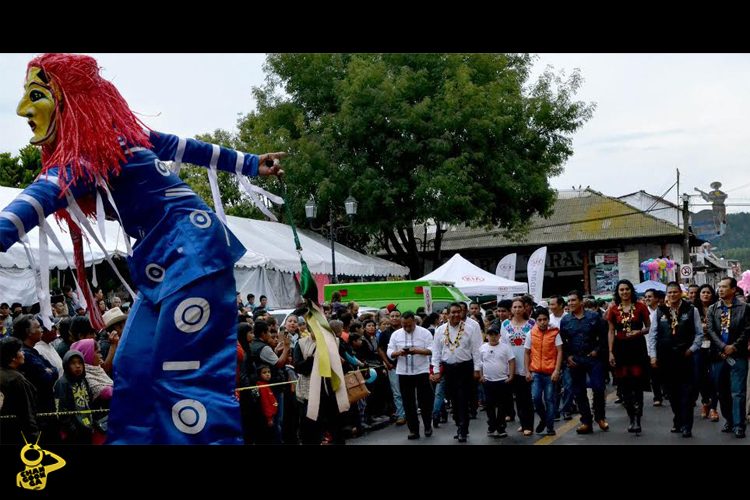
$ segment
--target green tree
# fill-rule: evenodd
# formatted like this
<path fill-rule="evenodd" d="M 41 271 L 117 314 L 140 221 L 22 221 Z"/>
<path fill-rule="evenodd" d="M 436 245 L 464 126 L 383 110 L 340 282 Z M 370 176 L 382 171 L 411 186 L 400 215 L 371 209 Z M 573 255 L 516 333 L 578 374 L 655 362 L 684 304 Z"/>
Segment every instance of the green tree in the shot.
<path fill-rule="evenodd" d="M 0 185 L 8 187 L 23 188 L 32 183 L 41 170 L 41 154 L 39 148 L 32 145 L 28 145 L 19 151 L 18 156 L 13 156 L 9 153 L 0 153 Z"/>
<path fill-rule="evenodd" d="M 555 196 L 547 178 L 559 174 L 566 159 L 572 154 L 571 135 L 591 117 L 595 105 L 573 100 L 582 79 L 577 71 L 567 78 L 547 70 L 536 81 L 528 82 L 534 57 L 522 54 L 272 54 L 266 59 L 267 84 L 254 90 L 259 109 L 240 120 L 238 142 L 241 150 L 259 152 L 282 150 L 291 152 L 286 164 L 289 203 L 296 220 L 303 220 L 303 205 L 312 193 L 323 211 L 331 204 L 343 218 L 343 200 L 351 194 L 360 202 L 355 227 L 340 240 L 360 247 L 375 235 L 375 243 L 397 261 L 409 266 L 414 278 L 422 274 L 423 263 L 413 225 L 433 221 L 477 227 L 500 226 L 519 236 L 532 215 L 549 216 Z M 435 259 L 440 259 L 440 234 L 435 241 Z"/>

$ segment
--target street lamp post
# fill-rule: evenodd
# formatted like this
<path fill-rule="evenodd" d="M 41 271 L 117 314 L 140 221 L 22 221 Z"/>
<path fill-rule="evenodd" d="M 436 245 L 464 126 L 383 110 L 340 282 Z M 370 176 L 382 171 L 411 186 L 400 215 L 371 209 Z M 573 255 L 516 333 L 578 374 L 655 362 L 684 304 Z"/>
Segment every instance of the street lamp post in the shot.
<path fill-rule="evenodd" d="M 353 218 L 357 212 L 358 201 L 350 195 L 344 202 L 346 214 L 349 218 L 349 224 L 336 226 L 334 215 L 333 204 L 329 202 L 329 220 L 327 224 L 316 227 L 313 223 L 317 215 L 317 205 L 313 196 L 311 195 L 305 206 L 306 217 L 309 225 L 312 229 L 321 231 L 325 234 L 327 232 L 330 240 L 332 260 L 332 283 L 338 283 L 336 272 L 335 257 L 335 250 L 336 232 L 341 229 L 345 229 L 351 227 L 353 223 Z"/>
<path fill-rule="evenodd" d="M 682 197 L 683 201 L 683 208 L 682 212 L 683 218 L 683 264 L 691 264 L 689 237 L 689 205 L 690 197 L 687 193 L 683 193 Z"/>
<path fill-rule="evenodd" d="M 431 237 L 428 236 L 428 225 L 426 221 L 423 225 L 424 231 L 424 238 L 415 237 L 415 241 L 421 245 L 422 259 L 423 269 L 425 265 L 427 251 L 432 247 L 433 251 L 438 249 L 435 247 L 437 246 L 436 241 L 442 240 L 442 235 L 448 231 L 448 224 L 445 222 L 435 222 L 435 234 Z M 437 251 L 433 257 L 434 263 L 433 267 L 437 267 L 440 260 L 440 253 Z"/>

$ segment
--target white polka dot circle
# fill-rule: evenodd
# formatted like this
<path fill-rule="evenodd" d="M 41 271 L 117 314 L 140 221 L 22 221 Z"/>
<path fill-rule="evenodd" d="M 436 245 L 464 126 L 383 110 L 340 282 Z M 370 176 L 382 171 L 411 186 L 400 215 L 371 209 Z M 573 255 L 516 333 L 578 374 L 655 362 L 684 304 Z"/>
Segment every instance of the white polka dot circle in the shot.
<path fill-rule="evenodd" d="M 193 297 L 186 299 L 179 304 L 175 311 L 174 320 L 177 327 L 180 331 L 187 333 L 195 333 L 202 329 L 208 321 L 210 316 L 210 305 L 208 301 L 202 298 Z"/>
<path fill-rule="evenodd" d="M 157 159 L 154 162 L 156 168 L 159 173 L 163 176 L 168 176 L 172 173 L 171 172 L 165 163 Z"/>
<path fill-rule="evenodd" d="M 207 414 L 205 406 L 199 401 L 191 399 L 183 399 L 175 404 L 172 409 L 172 417 L 175 427 L 182 432 L 188 434 L 197 434 L 204 428 L 207 421 Z"/>
<path fill-rule="evenodd" d="M 163 282 L 165 275 L 165 268 L 153 263 L 146 266 L 145 270 L 147 275 L 150 280 L 157 282 Z"/>
<path fill-rule="evenodd" d="M 190 213 L 190 220 L 193 225 L 199 228 L 206 228 L 210 227 L 212 222 L 210 216 L 207 211 L 200 210 L 196 210 Z"/>

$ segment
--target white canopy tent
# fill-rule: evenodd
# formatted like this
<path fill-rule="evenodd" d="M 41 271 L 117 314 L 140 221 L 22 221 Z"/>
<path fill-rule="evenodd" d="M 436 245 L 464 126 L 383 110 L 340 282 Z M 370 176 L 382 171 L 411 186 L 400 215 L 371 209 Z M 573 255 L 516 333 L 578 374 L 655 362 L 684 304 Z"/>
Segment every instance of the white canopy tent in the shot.
<path fill-rule="evenodd" d="M 102 242 L 110 255 L 127 256 L 124 232 L 117 221 L 105 221 L 105 233 L 106 239 Z M 5 252 L 0 254 L 0 268 L 30 269 L 29 262 L 22 245 L 18 242 Z M 62 221 L 58 224 L 53 215 L 46 218 L 48 225 L 52 228 L 65 252 L 69 262 L 73 266 L 73 248 L 66 222 Z M 92 240 L 89 244 L 84 238 L 84 257 L 87 266 L 104 261 L 104 253 Z M 50 269 L 65 269 L 69 267 L 67 261 L 54 244 L 50 240 L 49 247 L 49 259 Z M 4 208 L 10 204 L 23 190 L 7 187 L 0 187 L 0 209 Z M 39 231 L 37 227 L 27 233 L 31 249 L 35 257 L 39 252 Z M 98 224 L 93 224 L 96 228 L 98 235 Z"/>
<path fill-rule="evenodd" d="M 464 258 L 458 252 L 444 264 L 419 280 L 447 281 L 454 282 L 456 287 L 468 296 L 493 295 L 499 295 L 528 292 L 528 287 L 526 283 L 509 280 L 488 272 L 476 266 Z"/>
<path fill-rule="evenodd" d="M 0 252 L 0 301 L 9 303 L 17 302 L 28 306 L 37 302 L 34 273 L 21 243 L 16 243 L 4 253 Z M 74 264 L 73 247 L 66 223 L 62 221 L 58 224 L 53 215 L 49 215 L 46 220 L 48 225 L 54 232 L 64 251 L 64 256 L 53 243 L 49 240 L 49 264 L 50 270 L 58 269 L 63 270 Z M 105 221 L 105 238 L 102 242 L 110 256 L 127 256 L 124 232 L 117 221 Z M 105 261 L 104 253 L 95 242 L 84 239 L 84 257 L 87 267 Z M 21 189 L 0 186 L 0 209 L 5 208 L 21 193 Z M 38 261 L 39 249 L 39 229 L 35 228 L 27 233 L 32 254 Z M 98 232 L 98 223 L 94 225 Z"/>
<path fill-rule="evenodd" d="M 249 251 L 234 265 L 238 291 L 242 293 L 243 298 L 249 293 L 268 296 L 269 307 L 293 307 L 299 300 L 293 275 L 301 271 L 299 256 L 295 249 L 291 228 L 286 224 L 227 216 L 227 225 Z M 0 254 L 0 301 L 30 304 L 36 302 L 33 274 L 23 247 L 16 243 L 6 252 Z M 379 258 L 363 254 L 339 244 L 335 244 L 337 274 L 353 276 L 402 276 L 410 273 L 408 268 Z M 303 250 L 303 256 L 313 274 L 332 275 L 331 251 L 329 241 L 309 230 L 298 230 Z M 53 244 L 49 245 L 50 269 L 64 269 L 73 264 L 73 247 L 65 223 L 58 224 L 52 215 L 46 220 L 56 233 L 68 260 L 59 251 Z M 123 230 L 117 221 L 105 221 L 106 240 L 102 243 L 111 255 L 127 256 Z M 84 254 L 87 266 L 104 261 L 104 252 L 93 242 L 84 244 Z M 22 190 L 0 186 L 0 208 L 4 208 L 14 200 Z M 38 228 L 28 232 L 32 253 L 37 256 L 39 252 Z M 98 233 L 97 224 L 93 224 Z"/>
<path fill-rule="evenodd" d="M 292 307 L 299 302 L 295 282 L 294 274 L 301 271 L 299 256 L 295 248 L 291 227 L 280 223 L 227 216 L 227 225 L 249 251 L 236 263 L 234 272 L 237 283 L 237 291 L 241 291 L 243 300 L 248 293 L 267 296 L 269 307 Z M 362 254 L 336 242 L 335 246 L 337 275 L 362 276 L 402 276 L 410 273 L 408 268 L 377 257 Z M 312 231 L 297 229 L 303 250 L 302 254 L 312 274 L 327 275 L 332 274 L 330 242 Z"/>

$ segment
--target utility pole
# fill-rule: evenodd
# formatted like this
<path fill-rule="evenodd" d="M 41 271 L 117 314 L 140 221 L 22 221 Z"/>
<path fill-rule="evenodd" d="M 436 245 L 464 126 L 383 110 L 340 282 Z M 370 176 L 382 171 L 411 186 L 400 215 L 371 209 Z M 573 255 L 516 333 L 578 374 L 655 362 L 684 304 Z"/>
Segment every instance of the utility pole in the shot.
<path fill-rule="evenodd" d="M 691 262 L 690 256 L 689 233 L 689 211 L 688 207 L 689 201 L 689 196 L 686 192 L 682 194 L 683 202 L 683 208 L 682 212 L 683 218 L 683 260 L 682 264 L 690 264 Z"/>
<path fill-rule="evenodd" d="M 679 192 L 680 188 L 680 175 L 679 168 L 677 168 L 676 171 L 676 190 L 678 206 L 679 206 L 680 196 Z M 678 229 L 680 225 L 679 222 L 679 217 L 678 219 Z"/>

